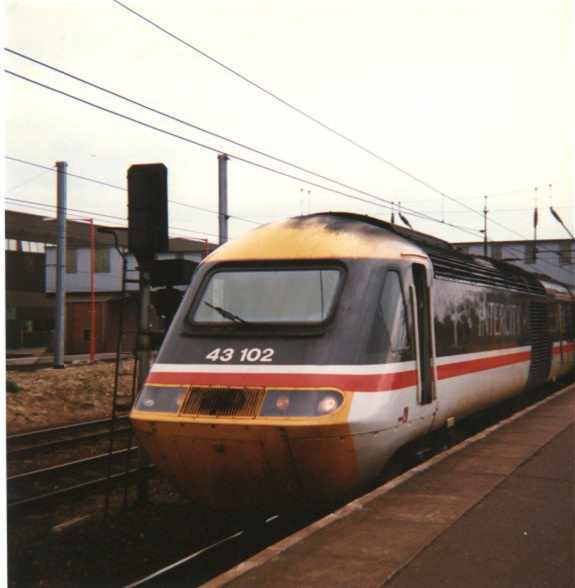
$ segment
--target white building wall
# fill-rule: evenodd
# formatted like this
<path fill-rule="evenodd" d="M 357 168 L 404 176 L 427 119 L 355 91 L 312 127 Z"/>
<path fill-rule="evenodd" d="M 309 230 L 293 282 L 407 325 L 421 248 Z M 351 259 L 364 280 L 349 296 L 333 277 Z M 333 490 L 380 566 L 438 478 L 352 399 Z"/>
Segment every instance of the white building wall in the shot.
<path fill-rule="evenodd" d="M 65 273 L 65 287 L 67 292 L 80 293 L 90 293 L 91 289 L 90 278 L 90 265 L 91 261 L 89 248 L 76 249 L 76 273 Z M 121 292 L 122 284 L 122 258 L 115 248 L 109 248 L 110 262 L 110 271 L 106 273 L 95 273 L 95 292 Z M 47 247 L 46 252 L 46 293 L 54 293 L 56 289 L 56 247 Z M 178 257 L 198 262 L 202 260 L 202 255 L 198 253 L 184 252 L 186 253 L 165 253 L 157 255 L 157 259 L 172 259 Z M 137 261 L 133 256 L 128 255 L 128 279 L 135 280 L 139 279 L 139 273 L 136 269 Z M 127 283 L 127 289 L 137 291 L 138 283 Z"/>

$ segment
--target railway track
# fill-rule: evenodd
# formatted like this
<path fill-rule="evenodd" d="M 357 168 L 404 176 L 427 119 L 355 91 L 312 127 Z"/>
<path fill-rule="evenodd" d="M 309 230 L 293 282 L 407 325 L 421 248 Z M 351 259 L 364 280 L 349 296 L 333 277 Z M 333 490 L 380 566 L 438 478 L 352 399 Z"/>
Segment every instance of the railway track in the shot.
<path fill-rule="evenodd" d="M 108 438 L 110 433 L 111 419 L 106 418 L 39 430 L 23 433 L 8 435 L 6 441 L 7 454 L 8 460 L 12 460 L 79 444 L 92 443 L 97 440 Z M 116 433 L 130 432 L 131 428 L 128 416 L 123 416 L 116 420 Z"/>
<path fill-rule="evenodd" d="M 312 522 L 312 519 L 285 520 L 278 516 L 273 516 L 232 533 L 204 547 L 199 548 L 189 555 L 181 559 L 155 571 L 147 576 L 129 584 L 124 588 L 134 588 L 142 586 L 151 587 L 156 586 L 164 588 L 171 586 L 199 586 L 223 571 L 232 567 L 270 545 L 276 542 Z"/>
<path fill-rule="evenodd" d="M 114 427 L 114 447 L 125 447 L 110 452 L 110 439 L 112 420 L 108 418 L 88 421 L 7 436 L 7 454 L 9 475 L 7 479 L 7 505 L 9 513 L 22 515 L 52 506 L 70 503 L 79 498 L 91 494 L 101 493 L 151 474 L 154 470 L 153 466 L 138 467 L 137 446 L 126 448 L 131 434 L 131 426 L 127 415 L 116 420 Z"/>
<path fill-rule="evenodd" d="M 105 488 L 108 484 L 115 485 L 143 474 L 148 476 L 153 470 L 152 465 L 143 469 L 137 467 L 137 447 L 117 450 L 111 454 L 105 453 L 27 472 L 7 477 L 7 506 L 9 512 L 22 512 L 39 507 L 44 508 L 55 503 L 72 499 Z M 131 459 L 131 465 L 126 461 Z"/>
<path fill-rule="evenodd" d="M 256 553 L 316 520 L 317 516 L 296 521 L 282 519 L 282 517 L 271 517 L 263 523 L 245 527 L 218 539 L 206 545 L 197 547 L 187 556 L 163 566 L 143 577 L 126 585 L 125 588 L 162 586 L 198 586 L 229 569 Z M 427 460 L 515 413 L 563 388 L 566 382 L 538 391 L 527 398 L 514 399 L 502 403 L 498 406 L 463 421 L 450 430 L 448 435 L 435 436 L 429 439 L 427 444 L 415 444 L 398 453 L 379 483 L 385 483 Z"/>

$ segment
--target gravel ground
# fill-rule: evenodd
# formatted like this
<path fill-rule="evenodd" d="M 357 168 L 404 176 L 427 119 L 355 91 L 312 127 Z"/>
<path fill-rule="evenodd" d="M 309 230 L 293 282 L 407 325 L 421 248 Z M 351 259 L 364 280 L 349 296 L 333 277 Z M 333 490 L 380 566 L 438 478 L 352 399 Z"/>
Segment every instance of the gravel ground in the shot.
<path fill-rule="evenodd" d="M 18 391 L 6 393 L 7 434 L 107 417 L 111 414 L 115 364 L 111 362 L 98 362 L 94 364 L 71 365 L 63 369 L 46 368 L 33 371 L 8 370 L 6 378 L 17 385 Z M 129 393 L 131 384 L 132 360 L 123 360 L 120 370 L 120 393 Z"/>

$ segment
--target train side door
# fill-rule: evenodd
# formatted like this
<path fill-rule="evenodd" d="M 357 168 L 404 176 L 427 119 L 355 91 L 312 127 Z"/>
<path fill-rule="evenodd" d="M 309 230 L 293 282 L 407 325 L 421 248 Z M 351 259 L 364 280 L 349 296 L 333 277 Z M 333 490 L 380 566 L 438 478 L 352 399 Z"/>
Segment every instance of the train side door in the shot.
<path fill-rule="evenodd" d="M 418 375 L 419 403 L 424 406 L 433 402 L 433 356 L 430 294 L 427 279 L 427 270 L 424 265 L 416 263 L 412 265 L 413 289 L 411 289 L 411 306 L 414 319 Z"/>

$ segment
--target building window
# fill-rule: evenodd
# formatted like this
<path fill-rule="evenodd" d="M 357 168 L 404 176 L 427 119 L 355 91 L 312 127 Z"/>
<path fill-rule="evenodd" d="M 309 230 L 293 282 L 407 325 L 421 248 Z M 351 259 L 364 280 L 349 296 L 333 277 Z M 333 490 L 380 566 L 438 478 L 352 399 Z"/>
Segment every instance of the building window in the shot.
<path fill-rule="evenodd" d="M 525 247 L 525 255 L 524 262 L 527 264 L 535 264 L 536 262 L 536 248 L 535 243 L 528 243 Z"/>
<path fill-rule="evenodd" d="M 36 242 L 22 242 L 23 250 L 24 251 L 26 251 L 34 253 L 44 253 L 45 251 L 45 247 L 44 243 Z"/>
<path fill-rule="evenodd" d="M 502 256 L 502 248 L 500 244 L 492 244 L 491 247 L 491 256 L 493 259 L 500 260 Z"/>
<path fill-rule="evenodd" d="M 560 242 L 559 260 L 561 265 L 567 265 L 572 263 L 571 245 L 571 241 Z"/>
<path fill-rule="evenodd" d="M 110 273 L 110 250 L 106 248 L 104 249 L 96 249 L 95 268 L 96 273 Z"/>
<path fill-rule="evenodd" d="M 77 249 L 66 249 L 66 273 L 77 273 Z"/>
<path fill-rule="evenodd" d="M 17 240 L 13 239 L 6 239 L 5 242 L 6 250 L 11 251 L 17 251 L 18 247 Z"/>

